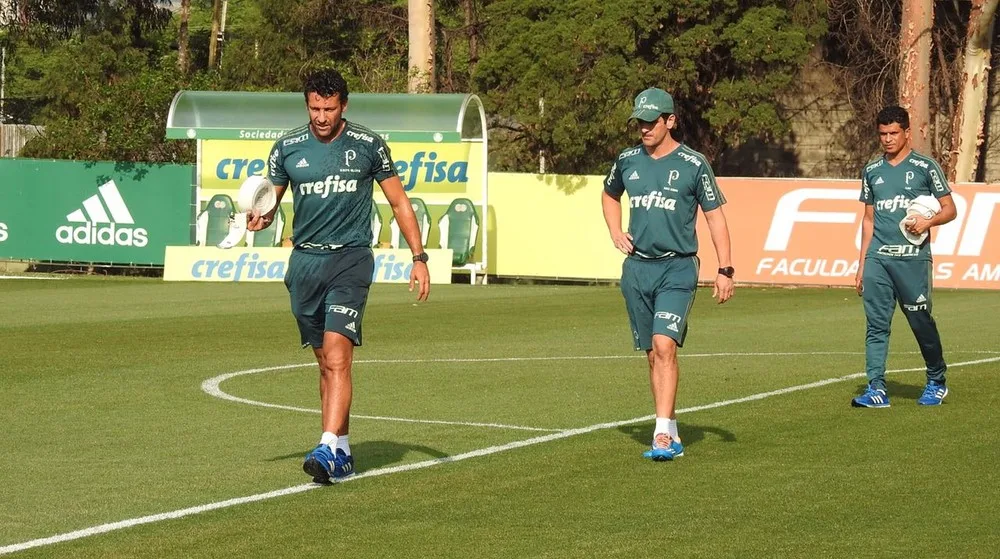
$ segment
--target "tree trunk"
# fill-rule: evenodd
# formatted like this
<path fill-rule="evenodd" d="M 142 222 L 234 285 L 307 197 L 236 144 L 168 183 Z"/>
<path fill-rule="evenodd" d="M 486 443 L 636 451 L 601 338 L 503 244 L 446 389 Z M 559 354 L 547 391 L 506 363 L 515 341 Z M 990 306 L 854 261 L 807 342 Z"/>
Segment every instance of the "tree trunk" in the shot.
<path fill-rule="evenodd" d="M 953 119 L 951 154 L 951 162 L 948 180 L 960 182 L 974 181 L 977 169 L 981 146 L 984 140 L 983 129 L 987 101 L 991 50 L 994 21 L 999 0 L 972 0 L 972 4 L 967 31 L 962 86 L 959 95 L 958 106 Z"/>
<path fill-rule="evenodd" d="M 435 91 L 435 75 L 434 54 L 435 37 L 433 7 L 433 0 L 408 0 L 408 35 L 409 39 L 408 86 L 408 93 L 430 93 Z"/>
<path fill-rule="evenodd" d="M 181 0 L 180 9 L 180 19 L 178 37 L 178 69 L 182 75 L 187 75 L 189 68 L 189 30 L 190 0 Z"/>
<path fill-rule="evenodd" d="M 933 0 L 903 0 L 900 51 L 902 59 L 899 82 L 899 101 L 901 106 L 909 111 L 913 148 L 929 154 L 930 136 L 929 84 L 930 78 L 931 29 L 933 24 Z"/>
<path fill-rule="evenodd" d="M 218 53 L 218 38 L 220 31 L 222 7 L 222 0 L 213 0 L 212 22 L 211 33 L 209 39 L 209 48 L 208 67 L 211 71 L 216 68 Z"/>
<path fill-rule="evenodd" d="M 467 30 L 468 38 L 469 74 L 471 76 L 478 61 L 478 23 L 475 16 L 474 5 L 475 0 L 462 0 L 464 12 L 464 23 Z"/>

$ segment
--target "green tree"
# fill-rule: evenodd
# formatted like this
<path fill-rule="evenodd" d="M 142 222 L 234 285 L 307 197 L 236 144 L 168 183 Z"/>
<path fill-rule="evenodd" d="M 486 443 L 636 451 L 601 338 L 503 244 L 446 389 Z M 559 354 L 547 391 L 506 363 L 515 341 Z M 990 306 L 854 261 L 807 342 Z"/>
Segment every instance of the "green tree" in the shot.
<path fill-rule="evenodd" d="M 22 155 L 26 157 L 145 162 L 169 162 L 186 163 L 195 161 L 195 145 L 193 141 L 165 140 L 165 128 L 170 102 L 179 89 L 210 89 L 212 85 L 204 74 L 194 77 L 192 81 L 184 81 L 175 68 L 170 67 L 163 69 L 147 69 L 124 77 L 111 83 L 97 84 L 87 90 L 88 98 L 74 115 L 58 114 L 47 119 L 43 135 L 30 141 L 23 149 Z"/>
<path fill-rule="evenodd" d="M 683 140 L 712 159 L 726 149 L 755 138 L 772 144 L 785 140 L 790 128 L 778 98 L 793 89 L 796 75 L 825 26 L 824 4 L 777 0 L 624 0 L 617 2 L 574 0 L 560 3 L 543 0 L 497 0 L 487 7 L 486 49 L 476 69 L 475 81 L 494 117 L 494 168 L 519 171 L 537 170 L 539 152 L 545 152 L 549 171 L 559 173 L 604 173 L 609 160 L 624 146 L 636 143 L 635 134 L 625 124 L 635 95 L 650 84 L 660 86 L 674 94 Z"/>
<path fill-rule="evenodd" d="M 3 24 L 1 42 L 6 51 L 7 61 L 5 96 L 10 101 L 4 121 L 43 123 L 50 116 L 78 112 L 88 86 L 97 82 L 108 83 L 127 73 L 141 70 L 157 52 L 156 46 L 162 30 L 170 20 L 170 12 L 156 0 L 77 0 L 73 2 L 55 2 L 43 0 L 11 0 L 9 13 L 14 15 Z"/>
<path fill-rule="evenodd" d="M 326 0 L 257 0 L 246 9 L 254 11 L 254 18 L 245 17 L 231 27 L 227 22 L 227 40 L 223 49 L 222 66 L 219 70 L 219 86 L 224 89 L 294 91 L 300 88 L 303 74 L 313 68 L 332 65 L 342 72 L 355 90 L 371 92 L 398 92 L 406 90 L 407 48 L 406 7 L 387 0 L 365 0 L 343 3 Z"/>
<path fill-rule="evenodd" d="M 170 12 L 161 0 L 83 0 L 63 1 L 41 0 L 8 0 L 9 12 L 14 15 L 7 24 L 18 36 L 34 39 L 46 37 L 65 39 L 107 31 L 121 35 L 127 35 L 132 46 L 141 46 L 147 43 L 147 33 L 162 29 L 170 20 Z"/>
<path fill-rule="evenodd" d="M 7 92 L 9 96 L 28 101 L 20 119 L 45 126 L 44 133 L 27 144 L 21 154 L 28 157 L 159 162 L 194 160 L 194 142 L 165 141 L 164 134 L 167 109 L 176 90 L 191 84 L 176 71 L 169 34 L 164 33 L 171 15 L 157 0 L 81 0 L 77 2 L 18 2 L 15 7 L 17 16 L 7 24 L 5 38 L 9 52 Z M 192 80 L 211 86 L 201 75 Z"/>

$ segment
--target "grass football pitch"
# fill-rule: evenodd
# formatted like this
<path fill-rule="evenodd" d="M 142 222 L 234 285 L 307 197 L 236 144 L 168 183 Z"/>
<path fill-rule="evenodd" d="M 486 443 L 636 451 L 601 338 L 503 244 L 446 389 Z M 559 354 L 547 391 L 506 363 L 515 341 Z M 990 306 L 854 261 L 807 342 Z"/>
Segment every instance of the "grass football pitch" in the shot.
<path fill-rule="evenodd" d="M 949 395 L 941 407 L 916 406 L 923 384 L 922 360 L 904 318 L 897 312 L 890 350 L 890 409 L 853 410 L 848 401 L 863 388 L 864 320 L 859 298 L 847 289 L 738 288 L 734 300 L 720 307 L 701 289 L 680 359 L 679 426 L 687 454 L 673 462 L 653 463 L 640 457 L 652 435 L 652 406 L 644 355 L 632 351 L 621 293 L 612 286 L 434 285 L 429 303 L 416 304 L 405 286 L 374 286 L 364 322 L 365 346 L 357 351 L 351 442 L 360 475 L 329 487 L 313 486 L 300 461 L 319 439 L 318 378 L 311 351 L 301 349 L 282 284 L 170 284 L 152 280 L 85 278 L 44 281 L 0 279 L 0 554 L 21 557 L 650 557 L 997 557 L 1000 541 L 1000 293 L 935 291 L 934 307 L 949 363 Z"/>

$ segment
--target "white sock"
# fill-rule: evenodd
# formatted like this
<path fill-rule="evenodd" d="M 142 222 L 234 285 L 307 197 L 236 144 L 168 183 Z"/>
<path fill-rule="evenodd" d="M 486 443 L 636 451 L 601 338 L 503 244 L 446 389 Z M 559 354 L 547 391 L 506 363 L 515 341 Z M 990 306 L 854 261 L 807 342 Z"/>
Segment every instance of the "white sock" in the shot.
<path fill-rule="evenodd" d="M 668 419 L 668 432 L 673 440 L 680 441 L 678 432 L 677 423 L 676 419 Z"/>
<path fill-rule="evenodd" d="M 323 432 L 321 437 L 320 444 L 332 445 L 336 441 L 337 437 L 334 433 L 330 432 Z"/>
<path fill-rule="evenodd" d="M 669 418 L 656 417 L 655 421 L 654 436 L 654 441 L 656 436 L 657 435 L 662 433 L 665 434 L 669 434 Z"/>
<path fill-rule="evenodd" d="M 351 452 L 348 441 L 348 435 L 347 434 L 336 437 L 336 449 L 343 450 L 349 457 L 351 454 Z"/>

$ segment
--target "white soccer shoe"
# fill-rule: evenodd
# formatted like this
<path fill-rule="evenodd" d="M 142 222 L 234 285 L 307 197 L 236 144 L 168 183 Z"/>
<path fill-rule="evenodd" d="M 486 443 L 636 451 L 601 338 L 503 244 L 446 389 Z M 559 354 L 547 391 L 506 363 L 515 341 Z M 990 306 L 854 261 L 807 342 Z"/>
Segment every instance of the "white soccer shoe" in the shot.
<path fill-rule="evenodd" d="M 229 231 L 227 235 L 216 247 L 223 249 L 229 249 L 235 246 L 242 241 L 247 231 L 247 214 L 243 212 L 238 212 L 231 216 L 229 222 Z"/>

